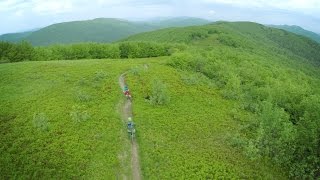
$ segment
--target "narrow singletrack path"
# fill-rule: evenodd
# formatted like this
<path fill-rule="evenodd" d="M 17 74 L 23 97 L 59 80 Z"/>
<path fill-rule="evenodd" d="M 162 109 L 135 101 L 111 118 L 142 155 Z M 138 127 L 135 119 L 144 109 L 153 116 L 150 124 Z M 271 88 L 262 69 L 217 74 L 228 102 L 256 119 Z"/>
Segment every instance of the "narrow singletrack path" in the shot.
<path fill-rule="evenodd" d="M 138 150 L 138 145 L 135 138 L 132 141 L 131 150 L 132 154 L 131 158 L 132 176 L 134 180 L 139 180 L 141 179 L 141 175 Z M 132 107 L 132 103 L 130 100 L 126 99 L 124 103 L 121 108 L 122 108 L 121 113 L 122 111 L 122 118 L 124 118 L 124 120 L 127 124 L 128 117 L 132 117 L 133 119 Z M 121 88 L 121 90 L 123 90 L 125 85 L 125 77 L 126 73 L 122 74 L 121 74 L 119 78 L 119 84 Z"/>

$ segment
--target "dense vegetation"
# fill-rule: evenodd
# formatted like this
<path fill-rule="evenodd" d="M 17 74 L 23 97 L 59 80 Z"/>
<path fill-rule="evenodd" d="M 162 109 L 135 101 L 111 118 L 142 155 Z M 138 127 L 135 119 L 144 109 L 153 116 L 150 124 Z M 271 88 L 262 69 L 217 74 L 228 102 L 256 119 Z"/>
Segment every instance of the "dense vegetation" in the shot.
<path fill-rule="evenodd" d="M 221 95 L 224 99 L 237 103 L 229 113 L 231 117 L 238 121 L 243 126 L 236 137 L 231 137 L 231 143 L 243 151 L 250 159 L 269 159 L 287 171 L 289 177 L 308 178 L 319 177 L 320 147 L 320 85 L 320 75 L 319 71 L 320 55 L 320 44 L 301 36 L 297 36 L 286 31 L 269 28 L 253 23 L 227 23 L 221 22 L 213 25 L 185 28 L 184 29 L 174 28 L 136 35 L 126 40 L 134 40 L 184 42 L 190 44 L 193 50 L 189 49 L 187 53 L 179 53 L 174 55 L 169 65 L 178 69 L 196 73 L 188 80 L 197 84 L 199 74 L 209 78 L 216 89 L 220 91 Z"/>
<path fill-rule="evenodd" d="M 104 162 L 108 177 L 116 177 L 120 174 L 127 173 L 122 171 L 123 160 L 130 157 L 119 156 L 123 151 L 120 146 L 127 147 L 121 122 L 113 110 L 119 99 L 117 81 L 118 76 L 125 70 L 130 70 L 127 76 L 127 80 L 134 99 L 133 109 L 137 131 L 137 139 L 140 149 L 142 171 L 144 178 L 157 179 L 215 179 L 219 178 L 232 179 L 315 179 L 320 177 L 320 70 L 320 44 L 307 38 L 285 31 L 247 22 L 235 23 L 218 22 L 214 24 L 196 27 L 178 28 L 171 28 L 136 35 L 115 44 L 79 44 L 64 46 L 33 47 L 25 42 L 15 45 L 8 43 L 1 43 L 4 55 L 8 46 L 18 46 L 27 52 L 53 51 L 54 48 L 70 48 L 73 55 L 60 57 L 88 58 L 79 54 L 89 52 L 91 58 L 105 58 L 104 52 L 114 58 L 150 57 L 171 54 L 170 57 L 123 61 L 103 61 L 99 60 L 77 61 L 29 62 L 1 64 L 1 94 L 0 130 L 5 133 L 0 140 L 2 145 L 0 165 L 12 162 L 10 167 L 0 166 L 4 178 L 17 176 L 26 177 L 48 177 L 52 176 L 52 169 L 59 169 L 62 173 L 53 177 L 62 178 L 90 177 L 93 175 L 104 176 L 99 174 Z M 59 152 L 59 148 L 53 142 L 62 143 L 68 140 L 73 143 L 64 151 L 65 162 L 57 155 L 47 158 L 48 152 Z M 94 134 L 101 131 L 105 134 L 103 142 L 86 136 L 88 132 Z M 50 135 L 57 135 L 57 130 L 66 132 L 66 136 L 56 139 Z M 19 57 L 33 53 L 11 53 Z M 31 152 L 34 148 L 42 152 L 39 156 Z M 101 165 L 94 171 L 95 167 L 90 164 Z M 87 147 L 99 147 L 101 151 Z M 49 60 L 54 54 L 47 54 Z M 35 162 L 28 166 L 23 166 L 30 162 Z M 34 138 L 39 140 L 30 144 Z M 82 123 L 83 126 L 71 125 Z M 66 128 L 60 125 L 67 124 Z"/>
<path fill-rule="evenodd" d="M 237 147 L 241 148 L 250 159 L 269 158 L 277 165 L 289 170 L 289 176 L 303 178 L 313 178 L 319 176 L 319 151 L 320 147 L 319 130 L 320 126 L 319 117 L 320 101 L 319 73 L 314 77 L 307 75 L 303 71 L 292 68 L 288 68 L 278 63 L 274 57 L 266 57 L 249 54 L 233 49 L 224 48 L 223 51 L 212 51 L 202 56 L 201 55 L 181 54 L 174 56 L 170 65 L 179 69 L 201 74 L 210 79 L 214 82 L 214 86 L 220 90 L 221 96 L 228 100 L 236 102 L 234 108 L 229 112 L 231 117 L 239 122 L 243 127 L 238 133 L 238 137 L 231 137 L 231 143 Z M 286 62 L 286 59 L 282 58 L 280 59 Z M 237 59 L 241 56 L 241 60 Z"/>
<path fill-rule="evenodd" d="M 121 132 L 122 126 L 119 115 L 116 111 L 116 105 L 121 97 L 118 91 L 118 85 L 114 78 L 128 67 L 125 63 L 101 61 L 92 61 L 30 62 L 1 64 L 0 69 L 1 76 L 0 81 L 0 128 L 1 132 L 0 141 L 0 179 L 18 178 L 23 179 L 75 179 L 88 178 L 103 179 L 107 176 L 114 179 L 121 174 L 128 174 L 130 169 L 126 170 L 121 162 L 129 160 L 124 157 L 120 162 L 118 157 L 123 153 L 127 153 L 125 135 Z"/>
<path fill-rule="evenodd" d="M 269 26 L 272 27 L 282 29 L 293 33 L 307 37 L 313 40 L 318 42 L 319 44 L 320 42 L 320 35 L 310 31 L 304 29 L 298 26 L 279 25 L 273 25 Z"/>
<path fill-rule="evenodd" d="M 96 42 L 100 43 L 113 42 L 127 37 L 134 34 L 169 27 L 175 27 L 197 25 L 203 25 L 209 23 L 209 21 L 201 19 L 195 18 L 190 18 L 187 17 L 183 18 L 176 18 L 152 21 L 132 22 L 125 20 L 120 19 L 104 18 L 99 18 L 91 20 L 83 21 L 77 21 L 60 23 L 51 25 L 32 32 L 5 34 L 0 36 L 0 41 L 17 42 L 25 40 L 36 46 L 44 45 L 61 44 L 70 44 L 86 42 Z"/>
<path fill-rule="evenodd" d="M 7 42 L 0 42 L 0 61 L 4 62 L 37 61 L 60 60 L 94 59 L 101 59 L 136 58 L 156 57 L 161 56 L 167 56 L 180 49 L 180 50 L 184 48 L 184 45 L 159 43 L 145 42 L 125 42 L 113 44 L 86 43 L 67 45 L 56 45 L 41 47 L 34 47 L 29 43 L 25 41 L 16 44 Z"/>
<path fill-rule="evenodd" d="M 226 100 L 221 97 L 218 89 L 214 87 L 210 79 L 200 74 L 196 73 L 179 71 L 174 68 L 163 65 L 150 64 L 148 69 L 136 67 L 132 74 L 128 74 L 128 81 L 135 98 L 134 103 L 135 120 L 137 124 L 137 137 L 140 148 L 141 160 L 143 176 L 152 179 L 244 179 L 284 179 L 283 174 L 269 164 L 260 160 L 254 160 L 252 161 L 231 146 L 228 142 L 232 132 L 239 130 L 238 120 L 230 118 L 229 114 L 233 110 L 234 102 Z M 153 96 L 162 97 L 159 103 L 154 103 Z M 161 87 L 164 91 L 160 91 L 157 87 Z"/>
<path fill-rule="evenodd" d="M 62 179 L 69 178 L 119 178 L 123 174 L 130 175 L 130 155 L 125 128 L 117 111 L 117 107 L 122 95 L 118 85 L 118 77 L 123 71 L 130 70 L 127 81 L 134 97 L 134 112 L 141 157 L 142 169 L 144 177 L 155 178 L 185 177 L 186 178 L 201 177 L 250 178 L 266 177 L 281 179 L 281 173 L 277 171 L 268 164 L 258 161 L 252 162 L 240 153 L 230 147 L 226 138 L 229 132 L 238 128 L 236 121 L 228 117 L 228 110 L 232 108 L 232 104 L 223 99 L 207 85 L 208 79 L 203 78 L 203 83 L 195 86 L 188 80 L 191 76 L 164 65 L 170 57 L 165 57 L 158 59 L 112 60 L 114 61 L 98 60 L 27 62 L 1 64 L 1 81 L 0 129 L 2 133 L 1 139 L 0 160 L 1 180 L 11 177 L 30 178 L 57 178 Z"/>

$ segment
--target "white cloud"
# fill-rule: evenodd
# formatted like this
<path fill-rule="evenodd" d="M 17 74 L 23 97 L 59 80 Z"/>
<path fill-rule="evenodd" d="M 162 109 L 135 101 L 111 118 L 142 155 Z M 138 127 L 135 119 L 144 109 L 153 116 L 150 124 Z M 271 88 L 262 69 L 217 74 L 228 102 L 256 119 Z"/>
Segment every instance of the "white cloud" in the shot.
<path fill-rule="evenodd" d="M 313 29 L 320 31 L 319 18 L 320 20 L 320 0 L 89 0 L 0 0 L 0 21 L 8 25 L 0 28 L 0 34 L 4 32 L 12 32 L 31 28 L 40 27 L 54 23 L 68 21 L 90 19 L 101 17 L 110 17 L 128 19 L 145 19 L 166 16 L 190 16 L 207 18 L 213 20 L 247 20 L 261 22 L 265 20 L 279 19 L 279 23 L 284 23 L 299 24 L 300 21 L 305 21 L 311 18 L 313 23 L 309 22 L 304 24 L 312 24 Z M 281 17 L 290 16 L 294 17 L 292 21 Z M 296 19 L 300 16 L 304 16 L 306 20 Z M 276 12 L 277 16 L 269 15 Z"/>
<path fill-rule="evenodd" d="M 320 1 L 318 0 L 201 0 L 202 2 L 209 3 L 219 3 L 237 6 L 248 7 L 270 8 L 276 8 L 290 10 L 290 9 L 301 10 L 316 9 L 320 10 Z"/>
<path fill-rule="evenodd" d="M 217 13 L 213 10 L 210 10 L 208 13 L 211 15 L 213 15 Z"/>
<path fill-rule="evenodd" d="M 23 8 L 29 3 L 23 0 L 3 0 L 1 1 L 0 2 L 0 12 L 7 12 L 12 11 Z"/>
<path fill-rule="evenodd" d="M 38 14 L 42 15 L 59 14 L 63 13 L 70 12 L 72 11 L 74 6 L 73 5 L 74 2 L 70 0 L 45 0 L 47 1 L 41 0 L 33 0 L 32 3 L 33 4 L 32 11 Z"/>
<path fill-rule="evenodd" d="M 17 17 L 22 17 L 23 16 L 25 12 L 23 10 L 19 10 L 17 11 L 13 14 Z"/>

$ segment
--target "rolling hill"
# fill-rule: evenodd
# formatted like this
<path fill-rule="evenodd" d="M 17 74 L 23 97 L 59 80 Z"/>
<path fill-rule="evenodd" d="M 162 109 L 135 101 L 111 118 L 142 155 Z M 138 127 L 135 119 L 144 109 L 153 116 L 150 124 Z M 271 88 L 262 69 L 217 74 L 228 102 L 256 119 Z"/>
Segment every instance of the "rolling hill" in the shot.
<path fill-rule="evenodd" d="M 17 42 L 23 40 L 28 41 L 37 46 L 41 45 L 60 44 L 67 44 L 85 42 L 111 42 L 119 40 L 127 37 L 134 34 L 169 27 L 178 27 L 194 25 L 201 25 L 209 23 L 209 21 L 197 18 L 180 17 L 182 18 L 171 18 L 156 21 L 136 22 L 132 22 L 125 20 L 120 19 L 104 18 L 99 18 L 91 20 L 83 21 L 65 22 L 51 25 L 33 32 L 7 34 L 0 36 L 0 40 L 5 41 L 13 42 Z"/>
<path fill-rule="evenodd" d="M 147 21 L 147 23 L 151 25 L 159 28 L 178 27 L 194 26 L 198 25 L 202 25 L 210 23 L 210 21 L 203 19 L 199 18 L 187 17 L 178 17 L 174 18 L 166 18 L 151 20 Z"/>
<path fill-rule="evenodd" d="M 293 33 L 307 37 L 316 41 L 319 43 L 320 43 L 320 35 L 311 31 L 306 30 L 298 26 L 292 25 L 294 26 L 284 25 L 270 25 L 270 27 L 272 27 L 282 29 Z"/>
<path fill-rule="evenodd" d="M 69 22 L 56 24 L 43 28 L 33 33 L 25 39 L 35 45 L 42 45 L 57 44 L 61 43 L 64 44 L 84 42 L 110 42 L 141 32 L 153 30 L 153 27 L 142 23 L 135 23 L 124 20 L 116 19 L 111 19 L 101 18 L 93 20 Z"/>
<path fill-rule="evenodd" d="M 301 36 L 297 36 L 296 34 L 274 28 L 267 27 L 259 24 L 248 22 L 218 22 L 211 24 L 198 27 L 176 28 L 171 28 L 138 34 L 123 40 L 121 41 L 143 41 L 160 42 L 183 43 L 193 44 L 197 46 L 199 45 L 209 47 L 222 44 L 237 48 L 237 47 L 246 48 L 247 50 L 258 49 L 262 51 L 274 51 L 281 54 L 285 54 L 287 53 L 291 55 L 298 56 L 305 60 L 312 60 L 313 63 L 320 64 L 320 44 L 313 41 L 308 38 Z"/>
<path fill-rule="evenodd" d="M 13 33 L 5 34 L 0 36 L 0 41 L 16 42 L 22 41 L 21 40 L 26 38 L 30 35 L 31 35 L 33 31 L 28 31 L 26 32 L 17 33 Z"/>
<path fill-rule="evenodd" d="M 25 179 L 36 178 L 76 179 L 81 178 L 108 179 L 132 179 L 130 143 L 127 133 L 125 121 L 120 108 L 124 98 L 118 83 L 118 77 L 126 71 L 126 80 L 133 97 L 133 120 L 136 124 L 136 140 L 139 145 L 139 157 L 143 179 L 319 179 L 320 135 L 320 45 L 313 40 L 290 32 L 250 22 L 218 22 L 212 24 L 182 28 L 176 27 L 141 33 L 112 44 L 93 44 L 63 45 L 44 47 L 28 47 L 23 49 L 43 58 L 37 61 L 0 64 L 0 101 L 0 133 L 1 152 L 0 163 L 1 179 L 20 177 Z M 46 57 L 54 55 L 70 60 L 56 60 Z M 98 60 L 96 54 L 101 58 L 117 58 Z M 93 48 L 100 51 L 91 52 Z"/>

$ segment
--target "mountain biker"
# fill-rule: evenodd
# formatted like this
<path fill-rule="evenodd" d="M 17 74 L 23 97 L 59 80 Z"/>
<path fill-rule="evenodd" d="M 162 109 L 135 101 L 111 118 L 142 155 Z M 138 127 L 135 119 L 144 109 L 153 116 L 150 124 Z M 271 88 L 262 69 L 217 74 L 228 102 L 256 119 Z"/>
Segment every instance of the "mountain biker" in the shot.
<path fill-rule="evenodd" d="M 127 130 L 130 135 L 133 136 L 134 136 L 135 132 L 134 124 L 131 117 L 129 117 L 128 120 L 127 128 L 129 128 Z"/>
<path fill-rule="evenodd" d="M 131 117 L 128 117 L 128 127 L 129 129 L 133 129 L 134 125 L 134 124 Z"/>
<path fill-rule="evenodd" d="M 123 92 L 129 91 L 129 89 L 127 85 L 124 85 Z"/>
<path fill-rule="evenodd" d="M 129 89 L 127 85 L 125 85 L 123 89 L 124 95 L 129 99 L 131 99 L 131 95 Z"/>

